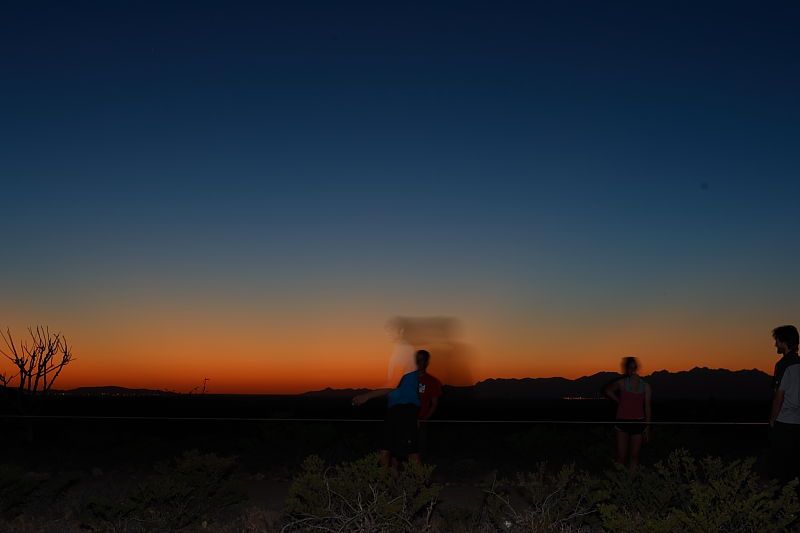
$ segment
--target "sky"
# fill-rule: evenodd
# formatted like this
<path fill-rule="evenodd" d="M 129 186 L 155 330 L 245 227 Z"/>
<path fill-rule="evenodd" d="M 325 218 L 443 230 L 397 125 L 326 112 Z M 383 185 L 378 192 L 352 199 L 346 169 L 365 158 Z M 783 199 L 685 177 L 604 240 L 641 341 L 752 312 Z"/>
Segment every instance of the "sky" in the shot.
<path fill-rule="evenodd" d="M 188 391 L 208 377 L 209 392 L 294 392 L 327 387 L 380 386 L 392 346 L 385 324 L 393 316 L 457 318 L 474 377 L 576 376 L 617 369 L 621 356 L 637 355 L 645 372 L 710 367 L 771 369 L 776 359 L 769 332 L 777 325 L 800 322 L 800 286 L 797 282 L 800 139 L 800 7 L 795 2 L 315 2 L 295 0 L 284 2 L 4 2 L 0 8 L 0 228 L 0 327 L 21 336 L 29 325 L 46 324 L 68 336 L 77 360 L 60 376 L 58 387 L 117 385 Z"/>

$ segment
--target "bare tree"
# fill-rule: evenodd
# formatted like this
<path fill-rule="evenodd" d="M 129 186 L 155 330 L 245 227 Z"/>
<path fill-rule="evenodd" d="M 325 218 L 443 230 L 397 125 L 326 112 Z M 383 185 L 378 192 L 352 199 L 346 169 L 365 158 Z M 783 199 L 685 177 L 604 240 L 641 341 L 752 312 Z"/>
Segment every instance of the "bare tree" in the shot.
<path fill-rule="evenodd" d="M 16 369 L 16 374 L 9 376 L 5 374 L 0 374 L 0 382 L 3 386 L 10 387 L 16 378 L 16 388 L 19 393 L 29 395 L 45 394 L 50 390 L 65 366 L 74 360 L 70 347 L 65 337 L 60 333 L 51 333 L 48 326 L 38 326 L 34 328 L 28 327 L 29 339 L 18 343 L 13 337 L 9 328 L 5 333 L 0 332 L 5 345 L 5 349 L 0 348 L 0 353 L 11 362 Z"/>

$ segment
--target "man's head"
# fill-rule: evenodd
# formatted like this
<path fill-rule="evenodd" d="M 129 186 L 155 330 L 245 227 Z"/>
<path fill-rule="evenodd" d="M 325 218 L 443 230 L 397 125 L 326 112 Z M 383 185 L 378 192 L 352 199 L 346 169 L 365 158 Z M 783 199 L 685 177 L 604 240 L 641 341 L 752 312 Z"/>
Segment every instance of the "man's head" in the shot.
<path fill-rule="evenodd" d="M 418 350 L 415 355 L 416 362 L 418 370 L 425 372 L 428 366 L 430 358 L 430 353 L 425 350 Z"/>
<path fill-rule="evenodd" d="M 622 370 L 624 375 L 628 376 L 636 374 L 638 371 L 639 366 L 638 361 L 635 357 L 624 357 L 622 360 Z"/>
<path fill-rule="evenodd" d="M 782 355 L 797 351 L 800 340 L 800 336 L 796 327 L 792 325 L 785 325 L 773 329 L 772 334 L 773 338 L 775 341 L 776 352 Z"/>

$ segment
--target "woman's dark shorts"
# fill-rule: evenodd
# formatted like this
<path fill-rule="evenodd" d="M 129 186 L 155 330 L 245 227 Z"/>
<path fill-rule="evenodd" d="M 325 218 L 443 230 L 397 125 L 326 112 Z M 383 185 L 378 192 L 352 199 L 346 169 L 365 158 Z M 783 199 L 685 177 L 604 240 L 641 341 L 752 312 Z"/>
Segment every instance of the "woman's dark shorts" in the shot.
<path fill-rule="evenodd" d="M 382 448 L 389 451 L 392 455 L 397 457 L 406 456 L 410 454 L 419 453 L 419 444 L 418 423 L 417 418 L 419 407 L 412 404 L 403 404 L 393 406 L 388 409 L 384 425 L 384 432 Z"/>
<path fill-rule="evenodd" d="M 617 422 L 627 422 L 623 424 L 616 424 L 615 427 L 618 431 L 620 431 L 629 435 L 641 435 L 647 427 L 643 419 L 635 420 L 625 420 L 617 419 Z"/>

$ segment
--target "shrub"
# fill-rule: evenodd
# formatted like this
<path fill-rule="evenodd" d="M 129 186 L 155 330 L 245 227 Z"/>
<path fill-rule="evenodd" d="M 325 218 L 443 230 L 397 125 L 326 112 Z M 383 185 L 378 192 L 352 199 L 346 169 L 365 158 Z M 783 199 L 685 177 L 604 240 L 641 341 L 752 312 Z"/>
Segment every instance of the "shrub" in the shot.
<path fill-rule="evenodd" d="M 601 482 L 606 498 L 598 506 L 604 527 L 612 531 L 625 532 L 651 531 L 655 533 L 675 531 L 679 522 L 674 510 L 681 506 L 689 492 L 689 485 L 697 476 L 696 465 L 691 457 L 684 451 L 671 454 L 665 463 L 657 463 L 653 469 L 642 467 L 632 473 L 624 466 L 614 465 L 614 470 L 606 471 Z"/>
<path fill-rule="evenodd" d="M 0 465 L 0 531 L 5 531 L 4 526 L 15 519 L 28 520 L 32 514 L 38 519 L 52 519 L 59 516 L 63 510 L 60 504 L 66 492 L 79 481 L 81 476 L 74 472 L 39 473 L 26 471 L 18 466 L 10 465 Z"/>
<path fill-rule="evenodd" d="M 604 526 L 607 530 L 623 532 L 643 531 L 664 532 L 750 531 L 769 532 L 785 531 L 795 520 L 800 509 L 796 493 L 797 480 L 781 487 L 774 481 L 764 482 L 752 471 L 754 460 L 737 460 L 726 464 L 717 458 L 708 458 L 698 461 L 682 449 L 672 453 L 666 461 L 657 463 L 653 469 L 642 469 L 632 476 L 622 468 L 607 474 L 604 483 L 609 499 L 598 506 Z"/>
<path fill-rule="evenodd" d="M 329 468 L 318 456 L 310 456 L 304 462 L 300 473 L 291 484 L 286 503 L 286 531 L 314 529 L 356 532 L 384 532 L 418 531 L 430 528 L 430 519 L 441 488 L 430 483 L 433 467 L 408 462 L 398 474 L 379 466 L 376 453 L 358 460 Z"/>
<path fill-rule="evenodd" d="M 41 486 L 43 480 L 39 477 L 28 474 L 23 470 L 15 466 L 5 465 L 0 465 L 0 517 L 5 518 L 12 518 L 22 513 L 30 498 Z"/>
<path fill-rule="evenodd" d="M 486 492 L 484 525 L 490 525 L 502 530 L 547 532 L 554 531 L 578 531 L 587 525 L 587 518 L 596 511 L 596 503 L 603 495 L 596 488 L 596 483 L 584 472 L 576 471 L 574 465 L 565 466 L 556 473 L 550 473 L 543 462 L 536 471 L 517 475 L 512 481 L 494 479 Z"/>
<path fill-rule="evenodd" d="M 510 480 L 493 480 L 486 492 L 485 513 L 478 527 L 495 530 L 545 532 L 602 530 L 613 532 L 630 533 L 646 531 L 656 533 L 705 532 L 785 531 L 794 524 L 800 510 L 797 495 L 797 480 L 780 487 L 775 481 L 764 482 L 753 472 L 753 459 L 724 462 L 717 458 L 695 459 L 684 450 L 678 450 L 652 468 L 641 468 L 633 473 L 619 466 L 598 478 L 593 478 L 569 465 L 552 474 L 542 464 L 536 472 L 521 474 Z"/>
<path fill-rule="evenodd" d="M 214 454 L 201 454 L 196 451 L 190 451 L 173 461 L 157 465 L 154 473 L 130 489 L 114 497 L 96 498 L 85 503 L 79 511 L 83 527 L 94 530 L 159 531 L 175 531 L 203 521 L 208 522 L 223 509 L 241 500 L 242 496 L 232 487 L 230 477 L 235 465 L 233 458 L 218 457 Z"/>

